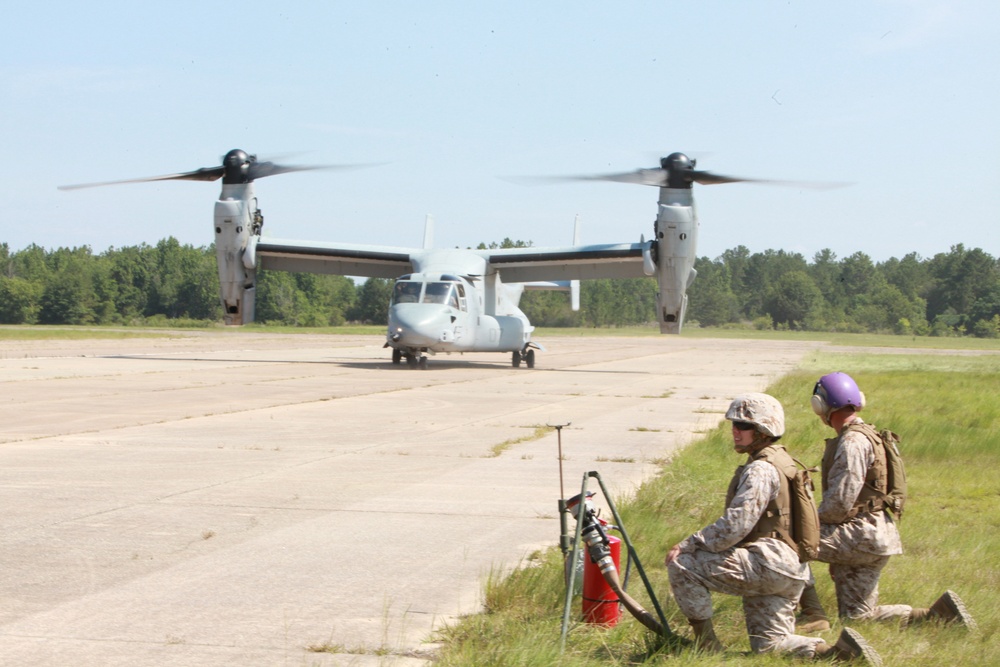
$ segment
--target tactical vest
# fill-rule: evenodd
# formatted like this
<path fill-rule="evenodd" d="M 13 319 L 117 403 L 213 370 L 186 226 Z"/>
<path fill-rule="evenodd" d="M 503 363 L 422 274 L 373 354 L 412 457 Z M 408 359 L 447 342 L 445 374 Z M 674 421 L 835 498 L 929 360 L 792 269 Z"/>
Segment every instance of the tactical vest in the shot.
<path fill-rule="evenodd" d="M 776 499 L 769 501 L 760 519 L 753 529 L 738 544 L 744 545 L 764 537 L 772 537 L 781 539 L 797 552 L 799 548 L 792 535 L 791 497 L 789 477 L 794 476 L 797 471 L 794 461 L 782 445 L 772 444 L 750 455 L 750 459 L 747 463 L 737 468 L 727 491 L 726 508 L 728 508 L 736 493 L 740 479 L 746 466 L 753 461 L 764 460 L 778 468 L 780 482 L 778 495 Z"/>
<path fill-rule="evenodd" d="M 888 470 L 885 450 L 877 430 L 870 423 L 850 422 L 839 437 L 827 439 L 822 464 L 821 482 L 824 494 L 828 487 L 828 477 L 841 438 L 852 430 L 864 434 L 871 444 L 874 454 L 874 462 L 867 470 L 864 484 L 848 515 L 848 520 L 863 512 L 879 512 L 887 507 L 884 500 L 888 485 Z"/>

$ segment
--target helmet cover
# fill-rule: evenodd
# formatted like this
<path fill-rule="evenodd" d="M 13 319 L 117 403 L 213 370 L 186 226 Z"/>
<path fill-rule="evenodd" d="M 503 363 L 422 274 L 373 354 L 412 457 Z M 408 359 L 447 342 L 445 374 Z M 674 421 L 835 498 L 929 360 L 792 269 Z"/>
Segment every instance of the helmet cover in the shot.
<path fill-rule="evenodd" d="M 760 393 L 748 393 L 736 397 L 731 403 L 725 416 L 726 420 L 747 422 L 753 424 L 760 433 L 778 439 L 784 434 L 785 424 L 783 407 L 778 400 L 768 394 Z"/>

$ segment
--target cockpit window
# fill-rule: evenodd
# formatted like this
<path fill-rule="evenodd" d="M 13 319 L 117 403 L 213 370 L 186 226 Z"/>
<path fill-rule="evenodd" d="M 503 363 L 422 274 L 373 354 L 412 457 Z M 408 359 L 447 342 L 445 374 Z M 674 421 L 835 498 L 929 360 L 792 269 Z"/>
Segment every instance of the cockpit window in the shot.
<path fill-rule="evenodd" d="M 395 283 L 392 299 L 392 304 L 403 303 L 415 303 L 419 302 L 420 293 L 423 283 L 419 282 L 405 281 L 400 280 Z"/>
<path fill-rule="evenodd" d="M 445 304 L 457 309 L 459 307 L 458 298 L 455 291 L 453 283 L 439 282 L 431 282 L 427 284 L 423 299 L 423 303 L 428 303 Z"/>

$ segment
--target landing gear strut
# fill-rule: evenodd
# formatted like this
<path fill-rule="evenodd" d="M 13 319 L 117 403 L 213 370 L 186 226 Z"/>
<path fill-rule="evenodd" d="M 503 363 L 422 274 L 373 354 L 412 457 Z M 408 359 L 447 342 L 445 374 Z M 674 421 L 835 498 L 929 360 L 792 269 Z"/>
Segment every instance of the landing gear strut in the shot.
<path fill-rule="evenodd" d="M 525 363 L 528 368 L 534 368 L 535 364 L 535 356 L 534 349 L 529 348 L 520 352 L 516 350 L 512 352 L 512 366 L 516 368 L 519 367 L 522 361 Z"/>
<path fill-rule="evenodd" d="M 400 365 L 405 357 L 408 368 L 418 368 L 424 371 L 427 367 L 427 356 L 422 354 L 420 349 L 415 348 L 409 348 L 405 351 L 398 348 L 392 348 L 392 365 Z M 386 347 L 389 347 L 387 342 Z"/>
<path fill-rule="evenodd" d="M 400 352 L 399 354 L 401 358 L 405 356 L 408 367 L 412 369 L 418 368 L 425 371 L 427 367 L 427 357 L 417 352 L 404 354 Z M 393 359 L 393 363 L 401 363 L 396 361 L 396 352 L 394 352 Z"/>

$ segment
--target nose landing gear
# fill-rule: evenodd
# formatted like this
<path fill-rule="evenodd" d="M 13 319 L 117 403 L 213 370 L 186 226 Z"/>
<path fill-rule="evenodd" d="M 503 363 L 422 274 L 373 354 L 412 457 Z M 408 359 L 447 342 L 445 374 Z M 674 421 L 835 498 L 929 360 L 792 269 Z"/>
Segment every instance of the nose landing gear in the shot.
<path fill-rule="evenodd" d="M 414 354 L 412 355 L 407 355 L 407 366 L 412 369 L 417 368 L 421 370 L 427 370 L 427 357 L 422 355 Z"/>
<path fill-rule="evenodd" d="M 535 364 L 535 355 L 534 350 L 527 347 L 521 351 L 512 351 L 512 367 L 518 368 L 523 361 L 528 368 L 534 368 Z"/>
<path fill-rule="evenodd" d="M 418 368 L 425 371 L 427 367 L 427 357 L 418 350 L 414 349 L 405 352 L 397 348 L 393 348 L 392 353 L 392 363 L 395 365 L 401 365 L 403 358 L 405 357 L 408 368 Z"/>

